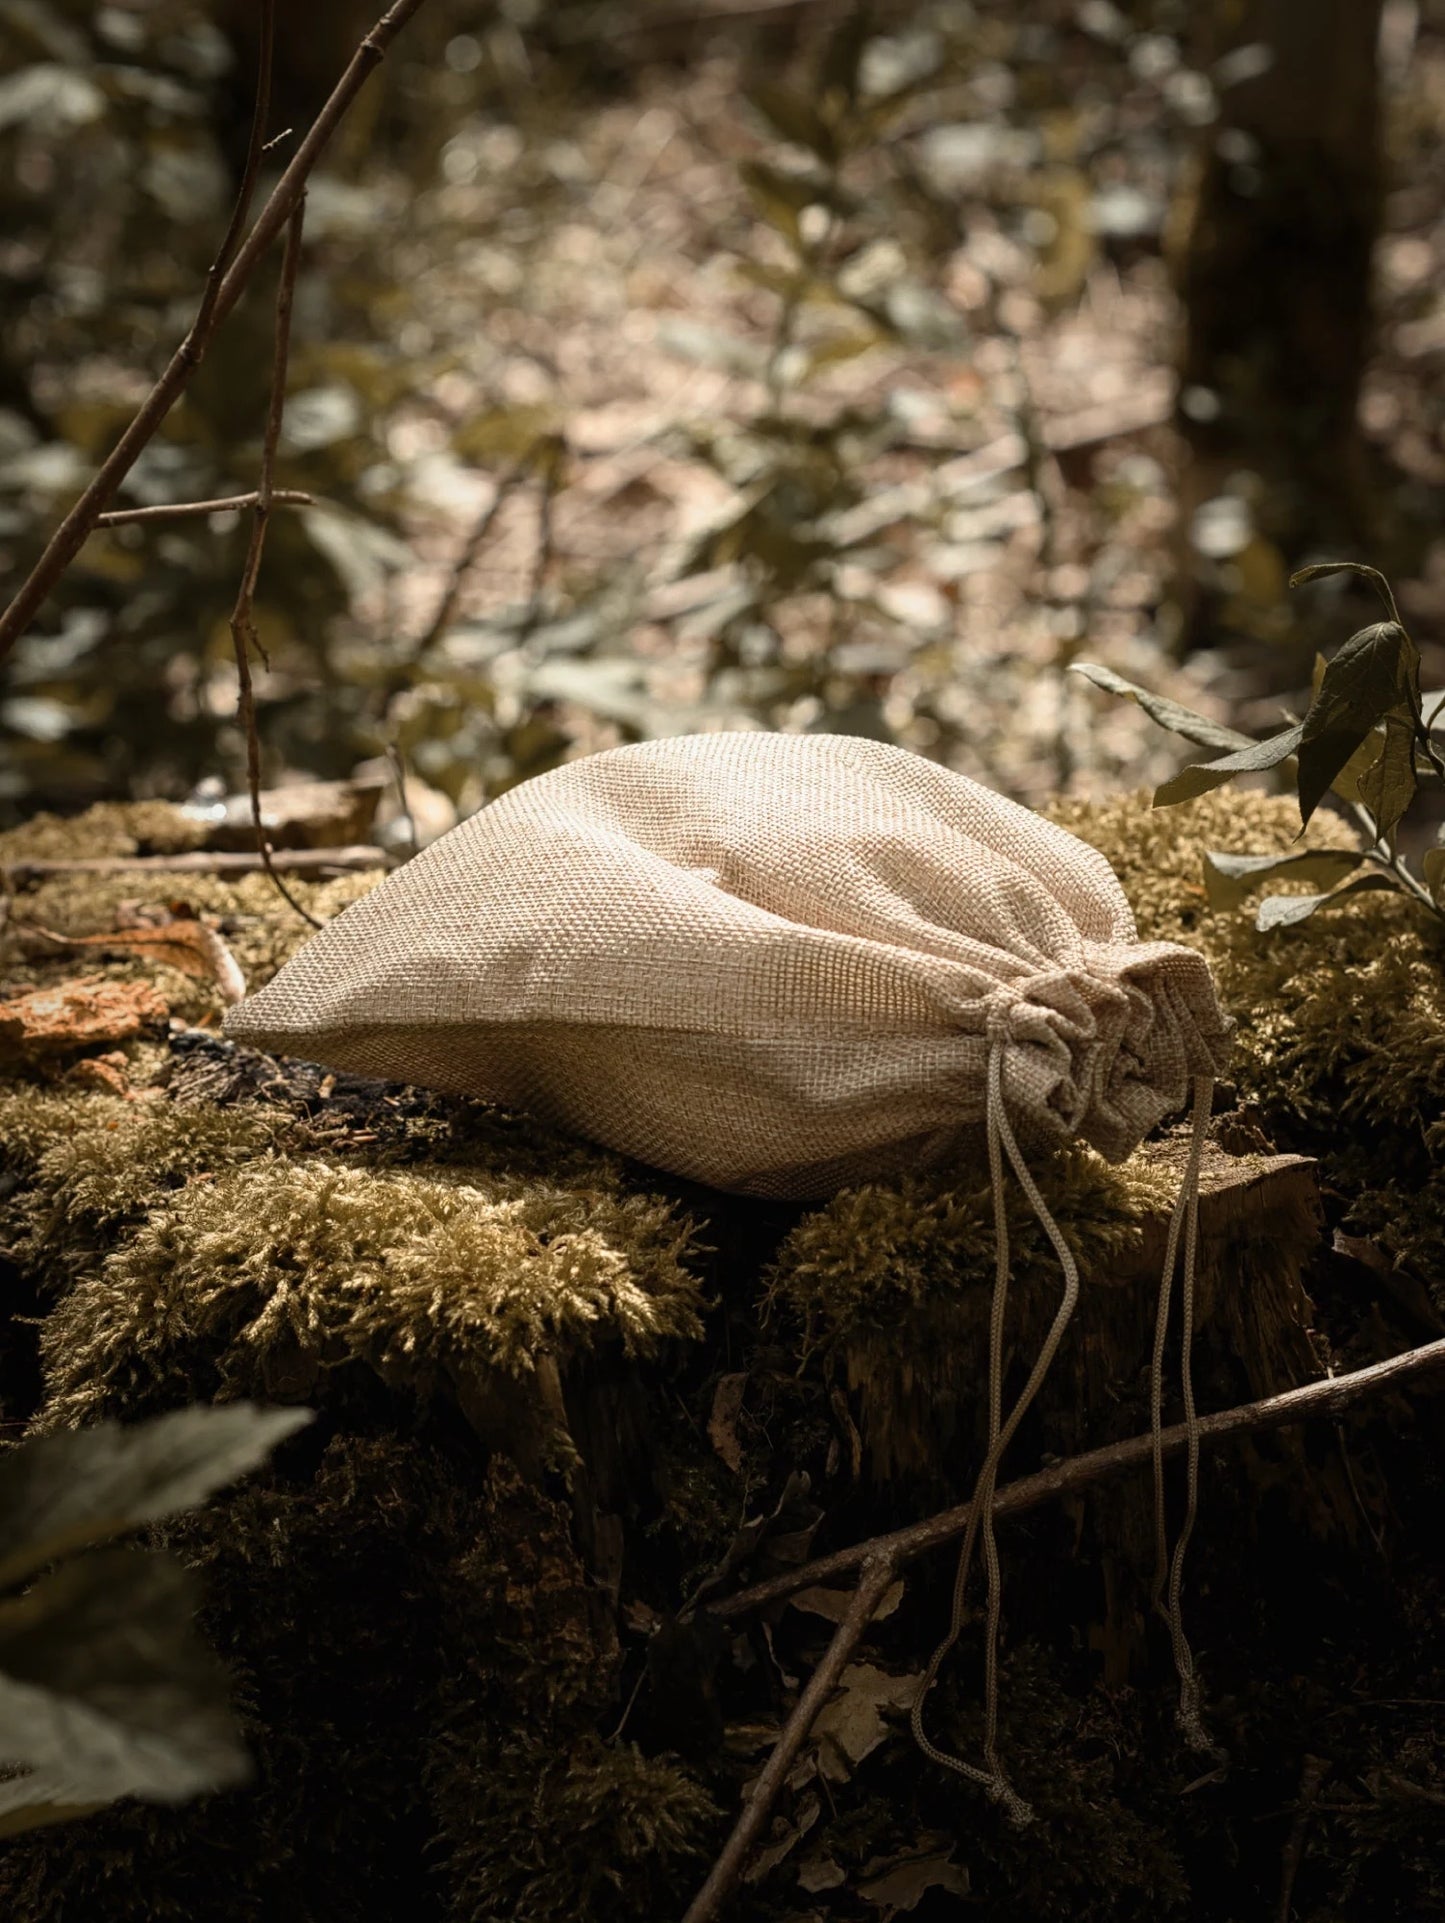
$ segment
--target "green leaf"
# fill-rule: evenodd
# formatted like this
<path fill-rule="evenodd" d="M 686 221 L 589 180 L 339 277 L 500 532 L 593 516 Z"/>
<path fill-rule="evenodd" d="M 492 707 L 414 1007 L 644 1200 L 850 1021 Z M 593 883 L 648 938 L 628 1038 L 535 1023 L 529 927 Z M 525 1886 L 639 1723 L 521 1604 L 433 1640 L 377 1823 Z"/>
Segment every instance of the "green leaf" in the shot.
<path fill-rule="evenodd" d="M 1436 846 L 1426 851 L 1422 860 L 1423 877 L 1432 899 L 1437 908 L 1445 909 L 1445 846 Z"/>
<path fill-rule="evenodd" d="M 1070 671 L 1081 675 L 1100 689 L 1133 700 L 1157 723 L 1197 745 L 1226 750 L 1248 749 L 1256 745 L 1250 736 L 1198 715 L 1179 704 L 1130 682 L 1107 668 L 1096 664 L 1080 662 L 1072 664 Z"/>
<path fill-rule="evenodd" d="M 0 1761 L 60 1779 L 67 1801 L 104 1802 L 126 1795 L 171 1803 L 245 1779 L 250 1765 L 228 1708 L 226 1674 L 195 1633 L 193 1619 L 200 1586 L 193 1575 L 168 1556 L 127 1548 L 98 1550 L 67 1563 L 19 1598 L 0 1607 Z"/>
<path fill-rule="evenodd" d="M 194 1507 L 219 1488 L 258 1466 L 280 1442 L 312 1421 L 310 1410 L 261 1408 L 245 1401 L 213 1407 L 193 1406 L 127 1428 L 112 1422 L 28 1440 L 0 1457 L 0 1585 L 14 1584 L 67 1553 Z"/>
<path fill-rule="evenodd" d="M 1153 807 L 1170 806 L 1193 799 L 1226 783 L 1237 774 L 1263 771 L 1279 765 L 1298 751 L 1303 727 L 1295 725 L 1273 736 L 1211 762 L 1189 766 L 1155 791 Z"/>
<path fill-rule="evenodd" d="M 1385 723 L 1383 749 L 1359 778 L 1360 799 L 1373 818 L 1379 837 L 1393 844 L 1393 837 L 1399 822 L 1414 799 L 1418 786 L 1415 759 L 1415 729 L 1410 719 L 1392 715 Z"/>
<path fill-rule="evenodd" d="M 800 218 L 803 209 L 819 199 L 819 191 L 816 185 L 795 175 L 788 175 L 761 162 L 745 161 L 740 166 L 739 173 L 753 206 L 765 221 L 779 232 L 801 253 L 803 248 Z"/>
<path fill-rule="evenodd" d="M 1236 907 L 1263 882 L 1285 879 L 1336 883 L 1352 872 L 1364 858 L 1362 853 L 1342 850 L 1308 850 L 1289 854 L 1255 856 L 1208 852 L 1204 856 L 1204 876 L 1210 907 L 1218 913 Z"/>
<path fill-rule="evenodd" d="M 755 86 L 748 95 L 749 102 L 782 139 L 809 150 L 829 169 L 836 163 L 838 152 L 834 132 L 810 95 L 771 83 Z"/>
<path fill-rule="evenodd" d="M 1262 932 L 1302 922 L 1323 907 L 1334 905 L 1346 896 L 1366 891 L 1396 891 L 1396 883 L 1386 875 L 1377 872 L 1353 878 L 1334 890 L 1317 895 L 1271 896 L 1261 902 L 1256 917 L 1256 929 Z"/>
<path fill-rule="evenodd" d="M 1413 734 L 1420 719 L 1419 654 L 1400 623 L 1384 621 L 1358 631 L 1341 648 L 1327 668 L 1304 721 L 1299 753 L 1299 794 L 1302 818 L 1306 824 L 1336 777 L 1378 724 L 1394 713 L 1407 721 Z"/>

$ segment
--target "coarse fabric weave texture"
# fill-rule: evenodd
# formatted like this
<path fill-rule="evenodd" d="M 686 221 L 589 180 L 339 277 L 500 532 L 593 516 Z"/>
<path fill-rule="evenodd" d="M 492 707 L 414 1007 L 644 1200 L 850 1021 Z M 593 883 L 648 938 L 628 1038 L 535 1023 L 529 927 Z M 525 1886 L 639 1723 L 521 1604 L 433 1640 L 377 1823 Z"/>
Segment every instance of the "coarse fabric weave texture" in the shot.
<path fill-rule="evenodd" d="M 448 834 L 331 922 L 268 985 L 226 1014 L 226 1033 L 240 1042 L 374 1075 L 515 1105 L 643 1161 L 728 1191 L 816 1199 L 855 1181 L 982 1156 L 989 1052 L 1000 1046 L 1002 1100 L 1021 1145 L 1040 1150 L 1077 1135 L 1119 1161 L 1224 1058 L 1227 1031 L 1204 959 L 1176 943 L 1140 943 L 1126 898 L 1105 859 L 1078 839 L 965 777 L 891 745 L 850 737 L 731 733 L 650 742 L 589 756 L 520 785 Z"/>

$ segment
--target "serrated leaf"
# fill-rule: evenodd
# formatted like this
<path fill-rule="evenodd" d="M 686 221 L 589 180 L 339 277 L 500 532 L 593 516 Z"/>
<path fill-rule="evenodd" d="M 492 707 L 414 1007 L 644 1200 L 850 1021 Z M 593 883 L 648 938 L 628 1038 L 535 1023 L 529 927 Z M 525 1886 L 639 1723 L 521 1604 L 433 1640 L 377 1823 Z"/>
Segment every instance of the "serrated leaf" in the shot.
<path fill-rule="evenodd" d="M 1195 798 L 1225 784 L 1237 774 L 1263 771 L 1279 765 L 1299 749 L 1302 725 L 1295 725 L 1273 736 L 1211 762 L 1189 766 L 1157 789 L 1153 798 L 1153 807 L 1175 805 Z"/>
<path fill-rule="evenodd" d="M 134 1549 L 106 1549 L 72 1560 L 0 1609 L 0 1763 L 36 1769 L 64 1781 L 69 1799 L 100 1802 L 127 1795 L 169 1803 L 243 1780 L 250 1766 L 228 1707 L 225 1672 L 195 1634 L 193 1622 L 199 1587 L 193 1575 L 168 1556 Z"/>
<path fill-rule="evenodd" d="M 1373 818 L 1378 836 L 1392 844 L 1397 825 L 1414 799 L 1418 786 L 1415 759 L 1415 727 L 1409 718 L 1392 716 L 1386 721 L 1382 749 L 1358 780 L 1360 799 Z"/>
<path fill-rule="evenodd" d="M 1299 795 L 1302 818 L 1306 824 L 1337 776 L 1376 727 L 1392 715 L 1407 723 L 1413 735 L 1420 721 L 1419 654 L 1400 623 L 1387 621 L 1373 624 L 1351 636 L 1329 664 L 1304 721 L 1299 752 Z"/>
<path fill-rule="evenodd" d="M 1323 907 L 1335 904 L 1347 896 L 1366 891 L 1395 891 L 1395 883 L 1384 874 L 1373 873 L 1353 878 L 1334 890 L 1318 895 L 1268 897 L 1259 905 L 1255 926 L 1261 933 L 1302 922 Z"/>
<path fill-rule="evenodd" d="M 1281 855 L 1245 856 L 1208 851 L 1204 858 L 1205 885 L 1211 909 L 1219 913 L 1236 907 L 1262 883 L 1285 879 L 1336 883 L 1352 872 L 1364 858 L 1361 852 L 1326 850 L 1309 850 Z"/>
<path fill-rule="evenodd" d="M 1109 669 L 1098 664 L 1079 662 L 1071 665 L 1070 671 L 1081 675 L 1100 689 L 1133 700 L 1158 724 L 1198 745 L 1228 750 L 1243 750 L 1256 745 L 1250 736 L 1199 715 L 1177 703 L 1130 682 Z"/>
<path fill-rule="evenodd" d="M 111 1422 L 28 1440 L 0 1457 L 0 1586 L 16 1583 L 65 1554 L 197 1506 L 218 1489 L 257 1467 L 280 1442 L 313 1420 L 309 1410 L 269 1408 L 238 1402 L 214 1407 L 190 1407 L 130 1427 Z"/>

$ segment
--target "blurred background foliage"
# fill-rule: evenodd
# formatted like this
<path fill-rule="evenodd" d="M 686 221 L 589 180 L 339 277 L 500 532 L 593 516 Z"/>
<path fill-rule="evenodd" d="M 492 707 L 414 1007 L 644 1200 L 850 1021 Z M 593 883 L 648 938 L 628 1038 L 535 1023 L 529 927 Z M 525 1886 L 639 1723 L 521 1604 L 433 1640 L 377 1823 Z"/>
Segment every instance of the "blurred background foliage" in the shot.
<path fill-rule="evenodd" d="M 317 506 L 274 515 L 258 595 L 258 707 L 267 778 L 347 775 L 400 747 L 423 836 L 567 755 L 647 735 L 733 725 L 862 731 L 936 755 L 1026 799 L 1167 777 L 1176 759 L 1135 708 L 1099 698 L 1063 672 L 1080 653 L 1245 729 L 1269 728 L 1307 685 L 1316 646 L 1350 631 L 1338 604 L 1301 610 L 1285 594 L 1290 566 L 1343 551 L 1388 569 L 1438 685 L 1445 554 L 1435 504 L 1444 469 L 1445 9 L 1435 0 L 873 0 L 430 0 L 380 69 L 311 184 L 278 484 L 313 492 Z M 233 193 L 250 115 L 256 8 L 245 0 L 0 0 L 0 573 L 15 584 L 186 328 Z M 0 704 L 0 810 L 239 785 L 243 764 L 228 627 L 247 529 L 237 514 L 98 532 L 12 660 Z M 224 496 L 254 487 L 269 374 L 274 262 L 221 331 L 200 374 L 126 483 L 120 506 Z M 305 128 L 378 7 L 317 0 L 281 11 L 271 129 Z"/>

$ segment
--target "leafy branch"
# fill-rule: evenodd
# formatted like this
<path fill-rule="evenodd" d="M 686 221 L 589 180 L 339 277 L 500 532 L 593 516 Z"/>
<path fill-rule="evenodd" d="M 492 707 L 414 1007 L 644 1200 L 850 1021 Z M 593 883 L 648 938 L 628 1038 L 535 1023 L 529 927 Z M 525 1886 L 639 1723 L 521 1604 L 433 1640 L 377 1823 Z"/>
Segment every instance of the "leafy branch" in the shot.
<path fill-rule="evenodd" d="M 1154 721 L 1200 746 L 1223 750 L 1216 758 L 1186 767 L 1155 791 L 1154 807 L 1176 805 L 1218 788 L 1237 776 L 1293 765 L 1303 827 L 1330 792 L 1343 803 L 1362 831 L 1365 843 L 1358 851 L 1308 849 L 1281 856 L 1205 855 L 1205 884 L 1213 909 L 1236 907 L 1264 881 L 1287 880 L 1325 884 L 1319 893 L 1266 896 L 1257 910 L 1256 925 L 1261 931 L 1296 923 L 1350 895 L 1381 889 L 1404 893 L 1445 920 L 1445 839 L 1425 853 L 1417 875 L 1398 850 L 1398 830 L 1424 781 L 1445 781 L 1445 761 L 1434 736 L 1445 726 L 1445 693 L 1421 694 L 1419 650 L 1403 624 L 1389 581 L 1377 569 L 1351 561 L 1309 565 L 1291 577 L 1292 587 L 1344 572 L 1366 579 L 1380 596 L 1387 617 L 1352 634 L 1329 662 L 1317 661 L 1311 702 L 1303 719 L 1260 741 L 1206 719 L 1095 664 L 1076 663 L 1074 670 L 1102 689 L 1135 700 Z"/>

